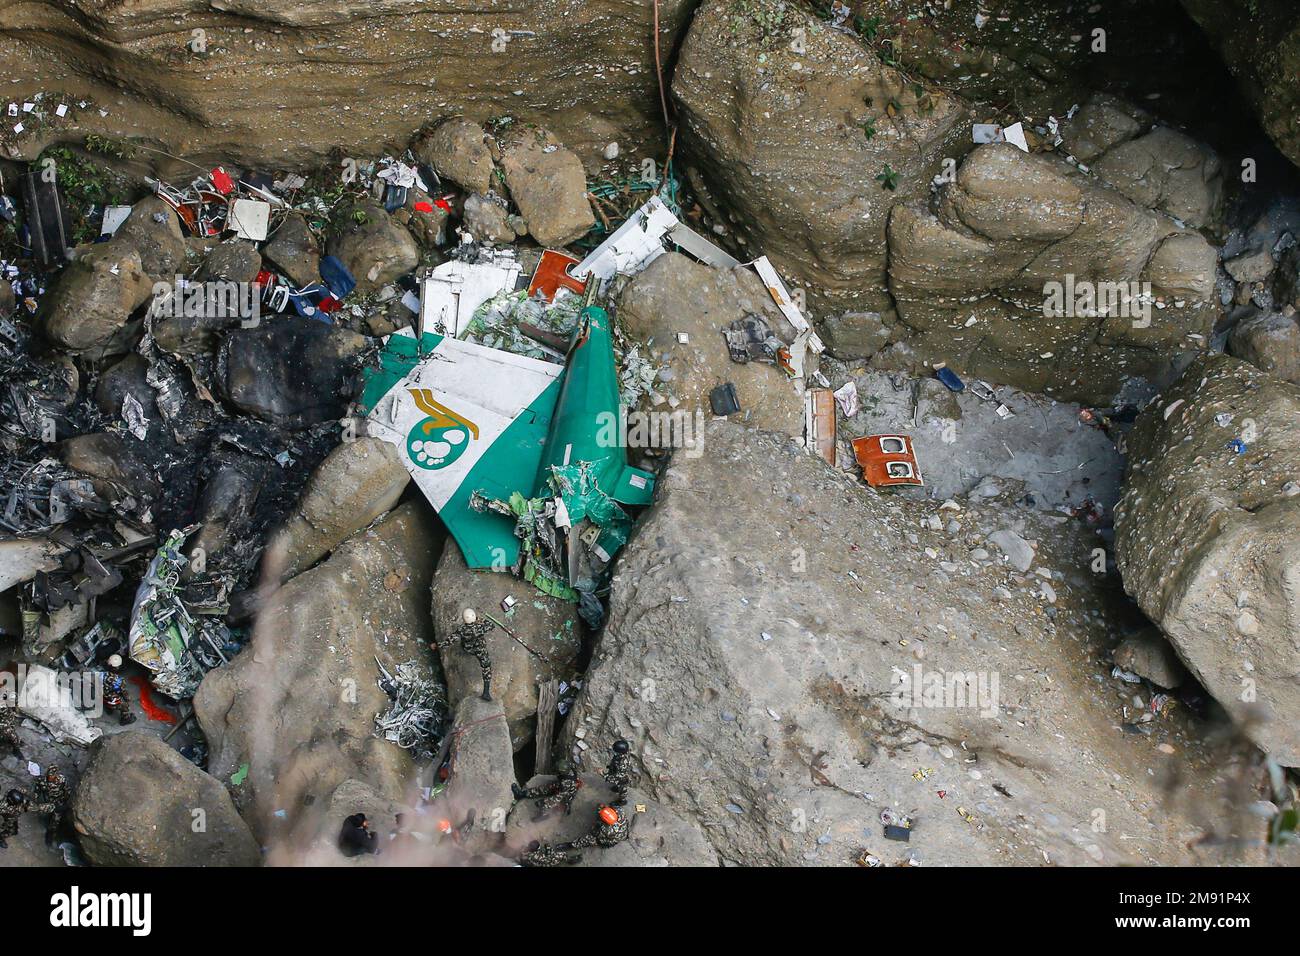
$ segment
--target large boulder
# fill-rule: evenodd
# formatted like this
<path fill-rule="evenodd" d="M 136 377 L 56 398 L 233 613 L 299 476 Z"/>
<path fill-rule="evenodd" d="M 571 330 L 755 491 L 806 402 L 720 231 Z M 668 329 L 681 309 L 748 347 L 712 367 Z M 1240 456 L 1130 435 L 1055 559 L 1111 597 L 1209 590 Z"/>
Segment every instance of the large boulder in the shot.
<path fill-rule="evenodd" d="M 514 753 L 501 703 L 497 701 L 487 702 L 473 695 L 462 698 L 456 706 L 451 735 L 449 774 L 445 788 L 433 808 L 438 816 L 464 832 L 463 845 L 470 852 L 498 849 L 502 844 L 513 797 L 511 787 L 515 782 Z"/>
<path fill-rule="evenodd" d="M 510 223 L 510 215 L 503 205 L 489 197 L 475 194 L 468 196 L 465 200 L 463 210 L 463 226 L 477 241 L 491 243 L 509 243 L 514 241 L 516 234 Z"/>
<path fill-rule="evenodd" d="M 533 739 L 540 684 L 554 680 L 572 680 L 580 674 L 577 660 L 581 652 L 583 631 L 574 603 L 547 596 L 511 574 L 469 570 L 459 548 L 452 542 L 443 551 L 433 580 L 432 605 L 434 633 L 441 639 L 450 635 L 461 624 L 463 609 L 474 608 L 481 620 L 489 614 L 509 627 L 518 639 L 495 627 L 487 637 L 493 671 L 492 696 L 504 709 L 508 722 L 513 749 L 519 751 Z M 439 654 L 452 704 L 481 695 L 482 688 L 481 668 L 477 660 L 458 646 L 440 649 Z M 503 610 L 502 601 L 511 596 L 516 602 L 509 613 Z"/>
<path fill-rule="evenodd" d="M 413 149 L 417 157 L 427 163 L 441 176 L 467 192 L 477 194 L 485 193 L 492 184 L 494 165 L 486 134 L 480 125 L 461 116 L 443 121 L 416 143 Z"/>
<path fill-rule="evenodd" d="M 358 206 L 346 230 L 332 239 L 329 245 L 329 252 L 340 259 L 355 279 L 357 292 L 361 294 L 376 291 L 388 283 L 412 271 L 419 262 L 419 249 L 409 230 L 392 219 L 382 206 L 367 202 Z"/>
<path fill-rule="evenodd" d="M 1213 226 L 1220 217 L 1223 186 L 1221 163 L 1213 150 L 1183 133 L 1167 127 L 1157 127 L 1149 133 L 1114 146 L 1092 162 L 1093 170 L 1112 187 L 1139 205 L 1156 209 L 1193 227 Z"/>
<path fill-rule="evenodd" d="M 100 495 L 115 498 L 131 495 L 147 498 L 158 493 L 161 488 L 156 472 L 151 446 L 131 436 L 107 432 L 76 435 L 63 441 L 59 447 L 60 458 L 68 467 L 91 477 Z"/>
<path fill-rule="evenodd" d="M 1116 556 L 1126 590 L 1168 637 L 1192 673 L 1259 745 L 1286 766 L 1300 766 L 1300 688 L 1294 679 L 1300 660 L 1300 389 L 1226 355 L 1200 357 L 1140 416 L 1129 438 L 1130 458 L 1124 493 L 1116 509 Z"/>
<path fill-rule="evenodd" d="M 173 297 L 169 288 L 155 313 L 151 328 L 154 342 L 163 350 L 187 360 L 201 358 L 206 366 L 223 331 L 238 328 L 256 328 L 264 319 L 259 299 L 262 291 L 253 284 L 261 268 L 261 256 L 251 243 L 241 240 L 234 243 L 219 244 L 205 257 L 196 277 L 200 284 L 187 287 L 183 297 Z"/>
<path fill-rule="evenodd" d="M 84 247 L 59 278 L 48 303 L 45 321 L 45 334 L 57 344 L 70 350 L 83 350 L 106 345 L 125 327 L 132 314 L 151 297 L 152 283 L 144 271 L 139 253 L 125 245 L 111 243 Z"/>
<path fill-rule="evenodd" d="M 942 185 L 937 202 L 895 206 L 889 221 L 890 283 L 912 354 L 931 363 L 942 359 L 958 372 L 1074 400 L 1107 404 L 1133 380 L 1165 382 L 1187 357 L 1206 347 L 1219 307 L 1214 294 L 1216 251 L 1198 233 L 1182 228 L 1166 215 L 1148 210 L 1054 157 L 1027 154 L 1009 144 L 988 144 L 968 153 L 953 182 Z"/>
<path fill-rule="evenodd" d="M 297 509 L 269 541 L 264 558 L 264 574 L 277 581 L 286 580 L 312 565 L 357 531 L 365 527 L 396 504 L 411 478 L 394 446 L 379 439 L 360 438 L 337 445 L 316 468 L 307 483 Z"/>
<path fill-rule="evenodd" d="M 394 221 L 409 230 L 418 244 L 426 250 L 431 250 L 443 245 L 446 239 L 446 228 L 450 215 L 448 210 L 437 204 L 434 197 L 416 187 L 412 187 L 408 191 L 405 205 L 393 213 Z"/>
<path fill-rule="evenodd" d="M 251 283 L 255 281 L 262 267 L 262 257 L 254 243 L 243 239 L 235 238 L 216 245 L 205 257 L 198 271 L 197 280 L 204 282 L 224 282 Z M 277 239 L 283 229 L 283 224 L 276 233 Z"/>
<path fill-rule="evenodd" d="M 189 271 L 186 267 L 186 248 L 179 219 L 173 209 L 156 196 L 147 196 L 134 204 L 131 213 L 118 229 L 109 244 L 120 249 L 133 250 L 139 254 L 143 270 L 154 282 L 174 283 L 176 275 L 186 275 Z"/>
<path fill-rule="evenodd" d="M 1157 627 L 1147 627 L 1124 639 L 1112 652 L 1112 659 L 1118 667 L 1142 677 L 1163 688 L 1177 688 L 1186 679 L 1186 670 L 1172 647 Z"/>
<path fill-rule="evenodd" d="M 789 378 L 774 365 L 753 361 L 742 364 L 731 361 L 723 331 L 730 325 L 751 315 L 761 316 L 782 342 L 792 342 L 796 331 L 780 313 L 759 276 L 748 268 L 722 269 L 704 265 L 676 252 L 660 256 L 626 286 L 618 301 L 617 315 L 621 328 L 641 347 L 642 357 L 660 370 L 642 406 L 652 411 L 711 416 L 709 392 L 725 382 L 734 383 L 741 410 L 736 417 L 746 424 L 799 436 L 803 433 L 803 404 Z"/>
<path fill-rule="evenodd" d="M 1152 121 L 1149 114 L 1116 97 L 1100 93 L 1090 96 L 1061 127 L 1063 142 L 1078 162 L 1089 164 L 1113 148 L 1136 137 Z"/>
<path fill-rule="evenodd" d="M 1156 723 L 1151 736 L 1120 733 L 1120 704 L 1132 691 L 1106 689 L 1109 667 L 1097 664 L 1117 627 L 1112 578 L 1088 570 L 1097 538 L 1080 525 L 987 501 L 969 501 L 956 534 L 924 522 L 938 511 L 933 503 L 879 494 L 772 435 L 716 421 L 708 426 L 708 455 L 676 458 L 661 480 L 657 505 L 619 558 L 608 622 L 564 733 L 571 752 L 587 771 L 604 767 L 609 740 L 626 736 L 644 769 L 639 790 L 702 831 L 723 862 L 735 864 L 849 864 L 866 848 L 889 865 L 913 858 L 924 865 L 1150 863 L 1189 859 L 1186 811 L 1169 806 L 1150 767 L 1158 762 L 1194 789 L 1207 818 L 1227 810 L 1168 743 L 1179 731 Z M 1036 543 L 1038 573 L 1020 574 L 973 551 L 995 530 L 1008 525 Z M 881 814 L 912 818 L 908 844 L 883 839 Z"/>
<path fill-rule="evenodd" d="M 870 358 L 888 344 L 892 332 L 879 312 L 867 312 L 847 311 L 827 318 L 820 323 L 821 336 L 830 353 L 837 358 L 845 360 Z"/>
<path fill-rule="evenodd" d="M 148 361 L 138 353 L 132 352 L 105 370 L 101 375 L 94 393 L 96 404 L 104 414 L 115 418 L 121 414 L 125 399 L 128 395 L 140 403 L 147 417 L 156 417 L 155 390 L 147 383 Z"/>
<path fill-rule="evenodd" d="M 203 571 L 232 566 L 244 567 L 251 563 L 254 554 L 247 553 L 261 546 L 260 540 L 253 540 L 247 533 L 254 520 L 255 509 L 265 478 L 265 460 L 246 454 L 233 453 L 212 466 L 211 474 L 205 480 L 196 503 L 196 518 L 201 527 L 185 545 L 191 560 L 182 571 L 182 576 L 188 578 Z M 200 555 L 203 560 L 196 565 L 195 558 Z"/>
<path fill-rule="evenodd" d="M 261 862 L 260 848 L 220 781 L 200 770 L 156 736 L 136 731 L 102 736 L 91 748 L 90 760 L 78 784 L 71 805 L 71 817 L 83 854 L 90 863 L 100 866 L 159 866 L 163 867 L 254 866 Z"/>
<path fill-rule="evenodd" d="M 858 37 L 828 28 L 802 6 L 771 0 L 740 4 L 724 0 L 707 0 L 697 10 L 675 68 L 671 90 L 680 107 L 679 152 L 726 213 L 718 227 L 733 231 L 749 255 L 767 254 L 782 275 L 837 307 L 880 312 L 892 308 L 885 286 L 887 253 L 885 230 L 888 211 L 895 201 L 924 196 L 945 155 L 954 155 L 964 110 L 957 99 L 910 80 L 885 64 Z"/>
<path fill-rule="evenodd" d="M 273 235 L 263 248 L 262 253 L 269 262 L 284 273 L 296 286 L 301 287 L 320 282 L 319 264 L 322 254 L 318 240 L 302 213 L 292 212 L 287 214 Z"/>
<path fill-rule="evenodd" d="M 563 246 L 581 237 L 596 223 L 588 199 L 585 173 L 579 158 L 546 129 L 524 128 L 510 135 L 502 144 L 502 170 L 511 196 L 528 226 L 528 231 L 539 244 L 549 247 Z"/>
<path fill-rule="evenodd" d="M 414 769 L 409 752 L 376 735 L 375 716 L 387 711 L 390 699 L 379 686 L 380 664 L 391 674 L 398 665 L 413 661 L 426 676 L 437 677 L 427 645 L 432 639 L 426 600 L 434 563 L 428 542 L 436 535 L 423 507 L 414 502 L 392 512 L 387 518 L 346 542 L 328 560 L 292 579 L 263 604 L 248 648 L 227 666 L 208 672 L 194 699 L 194 710 L 210 746 L 209 771 L 231 784 L 239 809 L 265 844 L 318 832 L 322 813 L 337 785 L 350 778 L 361 780 L 391 800 L 406 800 Z"/>
<path fill-rule="evenodd" d="M 1235 356 L 1266 372 L 1293 384 L 1300 385 L 1300 326 L 1293 315 L 1260 311 L 1243 318 L 1234 326 L 1228 340 L 1228 350 Z"/>
<path fill-rule="evenodd" d="M 260 320 L 245 319 L 233 314 L 224 314 L 217 308 L 205 308 L 188 315 L 165 315 L 158 318 L 152 328 L 154 342 L 164 351 L 185 359 L 208 357 L 221 340 L 221 332 L 241 327 L 250 328 L 256 327 Z"/>

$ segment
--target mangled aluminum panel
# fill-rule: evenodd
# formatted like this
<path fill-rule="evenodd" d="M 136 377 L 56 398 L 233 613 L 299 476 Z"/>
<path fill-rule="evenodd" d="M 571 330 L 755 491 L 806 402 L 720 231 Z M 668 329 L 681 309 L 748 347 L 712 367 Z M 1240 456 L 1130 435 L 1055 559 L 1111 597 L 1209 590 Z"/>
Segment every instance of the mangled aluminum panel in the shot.
<path fill-rule="evenodd" d="M 17 703 L 20 712 L 38 722 L 47 730 L 56 742 L 70 742 L 86 747 L 102 735 L 102 730 L 91 725 L 78 706 L 78 698 L 90 695 L 77 692 L 70 677 L 87 681 L 88 676 L 84 674 L 63 674 L 39 665 L 26 665 Z M 83 689 L 90 685 L 83 684 Z"/>
<path fill-rule="evenodd" d="M 192 697 L 208 669 L 225 661 L 222 648 L 229 638 L 229 629 L 219 620 L 191 612 L 181 594 L 181 572 L 188 559 L 180 552 L 184 541 L 198 526 L 172 531 L 153 557 L 135 597 L 128 637 L 128 651 L 131 658 L 149 670 L 151 683 L 161 692 L 178 701 Z"/>
<path fill-rule="evenodd" d="M 489 254 L 485 261 L 475 262 L 452 260 L 438 266 L 421 281 L 420 332 L 461 337 L 480 305 L 499 294 L 514 288 L 522 269 L 512 251 L 503 250 Z"/>

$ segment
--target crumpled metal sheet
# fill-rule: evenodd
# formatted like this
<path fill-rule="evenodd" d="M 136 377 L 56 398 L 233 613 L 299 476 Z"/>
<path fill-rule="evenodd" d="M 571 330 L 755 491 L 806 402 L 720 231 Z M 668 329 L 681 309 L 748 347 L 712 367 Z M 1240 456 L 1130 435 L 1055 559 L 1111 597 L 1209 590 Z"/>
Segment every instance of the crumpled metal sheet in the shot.
<path fill-rule="evenodd" d="M 623 355 L 619 377 L 621 403 L 629 408 L 636 408 L 644 396 L 651 393 L 658 378 L 659 369 L 640 354 L 640 345 L 634 345 Z"/>
<path fill-rule="evenodd" d="M 142 441 L 147 438 L 148 428 L 148 421 L 142 405 L 136 398 L 128 393 L 123 396 L 122 418 L 132 435 Z"/>
<path fill-rule="evenodd" d="M 18 696 L 18 710 L 43 725 L 57 743 L 67 741 L 87 747 L 102 735 L 102 731 L 90 724 L 76 705 L 76 697 L 69 686 L 55 671 L 40 665 L 27 665 L 21 690 Z"/>
<path fill-rule="evenodd" d="M 77 512 L 103 516 L 112 510 L 96 493 L 92 482 L 79 473 L 65 467 L 57 459 L 45 458 L 29 464 L 14 458 L 5 459 L 0 455 L 0 488 L 7 489 L 7 494 L 0 492 L 0 528 L 17 533 L 44 533 L 67 521 Z"/>
<path fill-rule="evenodd" d="M 412 661 L 397 665 L 390 674 L 376 657 L 381 674 L 380 687 L 389 695 L 391 702 L 389 709 L 375 718 L 376 728 L 384 738 L 405 749 L 434 753 L 441 740 L 443 728 L 450 713 L 447 702 L 445 687 L 423 673 L 418 662 Z"/>
<path fill-rule="evenodd" d="M 522 577 L 545 594 L 561 599 L 578 602 L 584 617 L 599 620 L 598 603 L 593 597 L 603 586 L 610 563 L 626 542 L 634 523 L 629 514 L 599 486 L 587 463 L 581 462 L 572 465 L 552 467 L 548 481 L 553 497 L 528 499 L 516 492 L 508 501 L 488 500 L 478 495 L 470 506 L 507 515 L 517 520 L 516 534 L 521 540 L 520 560 Z"/>
<path fill-rule="evenodd" d="M 222 621 L 192 613 L 180 593 L 180 576 L 187 559 L 181 552 L 181 546 L 198 525 L 171 532 L 151 560 L 134 602 L 128 638 L 128 651 L 131 658 L 149 670 L 151 683 L 161 692 L 178 701 L 192 697 L 207 671 L 225 661 L 222 648 L 230 638 L 230 631 Z"/>
<path fill-rule="evenodd" d="M 422 331 L 462 337 L 480 306 L 501 293 L 513 291 L 522 270 L 513 249 L 482 252 L 478 261 L 451 259 L 434 268 L 421 281 L 420 323 Z"/>

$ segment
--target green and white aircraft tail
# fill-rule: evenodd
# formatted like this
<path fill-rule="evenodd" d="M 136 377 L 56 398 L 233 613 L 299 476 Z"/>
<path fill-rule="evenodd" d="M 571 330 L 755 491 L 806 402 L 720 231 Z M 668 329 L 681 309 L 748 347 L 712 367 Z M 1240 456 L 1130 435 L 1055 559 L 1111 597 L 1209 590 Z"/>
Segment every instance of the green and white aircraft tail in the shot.
<path fill-rule="evenodd" d="M 629 465 L 618 427 L 619 393 L 608 316 L 603 309 L 590 305 L 583 310 L 563 366 L 430 333 L 418 342 L 409 328 L 389 336 L 377 368 L 367 371 L 361 402 L 368 434 L 395 444 L 419 488 L 440 515 L 471 568 L 518 569 L 543 591 L 572 599 L 595 588 L 592 567 L 601 572 L 625 540 L 632 521 L 621 506 L 649 504 L 654 492 L 654 475 Z"/>

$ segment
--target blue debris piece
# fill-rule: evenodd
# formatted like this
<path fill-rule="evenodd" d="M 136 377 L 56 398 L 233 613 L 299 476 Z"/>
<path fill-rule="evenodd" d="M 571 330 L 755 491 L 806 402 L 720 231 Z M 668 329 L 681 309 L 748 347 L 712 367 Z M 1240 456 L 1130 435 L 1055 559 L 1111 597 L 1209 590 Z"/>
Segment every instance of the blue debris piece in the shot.
<path fill-rule="evenodd" d="M 356 280 L 344 264 L 336 256 L 324 256 L 319 263 L 319 273 L 328 290 L 338 299 L 342 300 L 353 291 L 356 285 Z"/>
<path fill-rule="evenodd" d="M 318 308 L 320 301 L 326 297 L 327 293 L 322 284 L 314 283 L 301 290 L 296 294 L 289 294 L 289 301 L 300 316 L 312 318 L 327 324 L 333 324 L 333 320 L 329 315 Z"/>
<path fill-rule="evenodd" d="M 950 369 L 945 366 L 935 370 L 935 374 L 939 381 L 943 383 L 947 388 L 954 392 L 960 392 L 965 389 L 965 385 L 961 379 Z"/>

